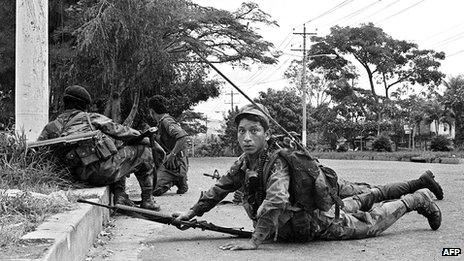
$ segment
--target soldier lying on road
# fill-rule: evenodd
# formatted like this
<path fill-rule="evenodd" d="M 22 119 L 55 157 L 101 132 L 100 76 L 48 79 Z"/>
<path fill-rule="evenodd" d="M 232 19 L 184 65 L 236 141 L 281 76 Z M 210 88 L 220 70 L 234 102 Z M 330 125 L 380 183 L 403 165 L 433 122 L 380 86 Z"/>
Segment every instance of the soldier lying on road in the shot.
<path fill-rule="evenodd" d="M 341 202 L 326 210 L 321 210 L 321 207 L 309 209 L 303 209 L 292 203 L 295 196 L 290 193 L 295 187 L 294 174 L 290 173 L 289 163 L 280 155 L 271 154 L 267 148 L 267 141 L 270 137 L 268 117 L 261 111 L 268 111 L 262 106 L 260 111 L 250 104 L 241 108 L 235 119 L 238 131 L 237 135 L 238 141 L 244 153 L 232 167 L 230 171 L 206 192 L 202 194 L 201 198 L 189 211 L 176 215 L 178 220 L 189 220 L 196 216 L 200 216 L 214 207 L 229 193 L 244 187 L 244 207 L 254 226 L 252 237 L 248 242 L 231 243 L 220 247 L 224 250 L 242 250 L 255 249 L 267 239 L 290 241 L 308 241 L 320 239 L 331 240 L 362 238 L 377 236 L 389 227 L 405 214 L 414 210 L 426 217 L 432 230 L 438 229 L 441 224 L 441 211 L 431 198 L 431 192 L 427 189 L 422 189 L 410 194 L 405 195 L 401 199 L 382 202 L 377 206 L 371 208 L 375 196 L 372 191 L 353 197 L 346 198 Z M 350 208 L 352 213 L 345 212 L 337 207 L 341 203 Z M 370 209 L 362 212 L 361 209 Z M 272 156 L 274 160 L 269 160 Z"/>

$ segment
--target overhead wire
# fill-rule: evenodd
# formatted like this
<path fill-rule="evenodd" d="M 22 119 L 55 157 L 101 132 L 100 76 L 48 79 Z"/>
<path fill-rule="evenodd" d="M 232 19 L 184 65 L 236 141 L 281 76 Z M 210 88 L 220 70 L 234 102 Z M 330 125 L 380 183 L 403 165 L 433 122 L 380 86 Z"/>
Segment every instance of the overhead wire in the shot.
<path fill-rule="evenodd" d="M 405 8 L 404 8 L 397 12 L 393 14 L 378 21 L 377 22 L 377 23 L 381 23 L 394 17 L 401 14 L 410 9 L 422 3 L 427 0 L 421 0 L 417 2 Z"/>
<path fill-rule="evenodd" d="M 366 10 L 370 8 L 375 5 L 379 4 L 382 0 L 378 0 L 373 3 L 371 3 L 353 12 L 352 12 L 345 16 L 341 18 L 335 20 L 331 22 L 325 24 L 320 27 L 324 27 L 330 25 L 335 25 L 342 21 L 351 19 L 352 18 L 360 14 Z"/>
<path fill-rule="evenodd" d="M 308 24 L 306 23 L 312 22 L 331 13 L 332 13 L 338 9 L 339 9 L 346 5 L 350 3 L 355 0 L 345 0 L 330 9 L 315 17 L 311 19 L 310 19 L 303 23 L 304 24 Z"/>

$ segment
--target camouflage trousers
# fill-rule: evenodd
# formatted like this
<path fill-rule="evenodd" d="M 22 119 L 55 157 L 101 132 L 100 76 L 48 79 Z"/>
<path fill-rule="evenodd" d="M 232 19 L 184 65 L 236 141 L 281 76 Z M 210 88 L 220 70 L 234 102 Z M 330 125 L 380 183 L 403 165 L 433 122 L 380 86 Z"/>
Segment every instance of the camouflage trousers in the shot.
<path fill-rule="evenodd" d="M 176 164 L 178 168 L 174 170 L 167 169 L 163 163 L 157 171 L 157 177 L 156 186 L 153 192 L 158 196 L 164 193 L 174 186 L 177 186 L 179 189 L 188 187 L 187 183 L 188 161 L 187 156 L 183 156 L 177 158 Z"/>
<path fill-rule="evenodd" d="M 350 182 L 345 180 L 338 180 L 339 187 L 339 191 L 341 199 L 345 198 L 366 193 L 372 192 L 373 189 L 377 189 L 381 192 L 378 198 L 377 196 L 376 202 L 387 200 L 398 199 L 403 195 L 415 192 L 417 189 L 424 188 L 423 186 L 418 186 L 417 182 L 411 183 L 413 181 L 404 181 L 400 182 L 388 183 L 384 185 L 379 185 L 373 186 L 369 184 L 365 183 Z M 417 185 L 410 185 L 415 184 Z"/>
<path fill-rule="evenodd" d="M 154 166 L 152 154 L 150 148 L 143 145 L 137 145 L 135 146 L 126 146 L 119 149 L 117 153 L 113 155 L 107 160 L 93 163 L 89 165 L 75 168 L 72 172 L 79 179 L 85 181 L 94 186 L 103 186 L 112 184 L 120 180 L 133 173 L 137 176 L 140 175 L 145 175 L 151 172 Z"/>
<path fill-rule="evenodd" d="M 364 238 L 376 236 L 383 232 L 407 212 L 406 205 L 399 198 L 398 200 L 384 201 L 376 205 L 367 212 L 361 211 L 357 211 L 353 213 L 347 213 L 341 210 L 339 220 L 335 220 L 334 207 L 331 211 L 325 212 L 321 212 L 318 218 L 322 228 L 316 236 L 316 238 L 327 240 L 354 239 Z M 344 203 L 349 205 L 348 201 L 355 200 L 352 198 L 344 198 Z"/>

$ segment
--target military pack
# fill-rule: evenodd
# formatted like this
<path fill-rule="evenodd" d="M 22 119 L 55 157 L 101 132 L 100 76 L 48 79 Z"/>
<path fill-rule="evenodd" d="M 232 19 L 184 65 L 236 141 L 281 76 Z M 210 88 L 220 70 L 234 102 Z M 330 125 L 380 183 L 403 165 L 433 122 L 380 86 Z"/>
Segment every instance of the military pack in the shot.
<path fill-rule="evenodd" d="M 293 206 L 309 211 L 317 209 L 327 211 L 335 204 L 342 207 L 343 203 L 340 198 L 338 192 L 338 178 L 336 172 L 330 168 L 321 165 L 316 159 L 312 157 L 306 152 L 294 150 L 281 149 L 273 153 L 270 158 L 269 162 L 264 170 L 265 176 L 269 176 L 273 162 L 279 157 L 283 159 L 288 163 L 290 175 L 290 185 L 289 189 L 290 195 L 290 201 Z M 339 208 L 335 209 L 338 213 Z"/>

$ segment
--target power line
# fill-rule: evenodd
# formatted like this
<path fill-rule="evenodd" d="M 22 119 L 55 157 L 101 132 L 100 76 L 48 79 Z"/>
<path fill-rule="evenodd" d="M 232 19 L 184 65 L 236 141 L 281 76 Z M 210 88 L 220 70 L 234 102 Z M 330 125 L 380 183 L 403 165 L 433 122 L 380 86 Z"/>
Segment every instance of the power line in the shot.
<path fill-rule="evenodd" d="M 258 80 L 257 80 L 253 83 L 251 85 L 248 89 L 257 83 L 261 82 L 265 79 L 271 75 L 275 74 L 278 71 L 292 59 L 293 58 L 289 57 L 284 62 L 280 63 L 278 67 L 276 67 L 271 71 L 269 72 Z"/>
<path fill-rule="evenodd" d="M 461 21 L 461 22 L 445 29 L 441 31 L 437 32 L 430 36 L 421 40 L 423 42 L 427 42 L 437 37 L 438 36 L 443 34 L 454 29 L 459 27 L 464 26 L 464 21 Z"/>
<path fill-rule="evenodd" d="M 318 19 L 335 11 L 340 8 L 341 8 L 346 5 L 352 2 L 354 0 L 345 0 L 330 9 L 315 17 L 303 23 L 304 24 L 314 21 Z"/>
<path fill-rule="evenodd" d="M 464 37 L 464 31 L 462 31 L 458 33 L 440 41 L 432 45 L 433 48 L 438 48 L 446 45 Z"/>
<path fill-rule="evenodd" d="M 267 67 L 263 69 L 259 69 L 249 77 L 246 81 L 246 82 L 253 81 L 257 78 L 269 68 L 270 67 Z M 294 35 L 290 32 L 279 45 L 278 49 L 280 49 L 280 47 L 286 42 L 287 38 L 288 40 L 283 49 L 287 48 L 288 46 L 292 41 L 294 37 Z M 292 36 L 290 39 L 289 36 Z"/>
<path fill-rule="evenodd" d="M 414 3 L 414 4 L 407 7 L 387 17 L 381 20 L 377 21 L 377 23 L 381 23 L 398 15 L 418 5 L 425 1 L 426 0 L 421 0 L 421 1 Z"/>
<path fill-rule="evenodd" d="M 377 2 L 371 3 L 347 15 L 343 17 L 326 24 L 322 25 L 322 27 L 328 26 L 329 25 L 333 25 L 338 23 L 344 20 L 348 20 L 358 15 L 364 11 L 370 8 L 375 5 L 379 4 L 382 1 L 380 0 L 375 1 Z"/>
<path fill-rule="evenodd" d="M 464 53 L 464 49 L 463 49 L 461 50 L 460 50 L 449 55 L 447 55 L 447 58 L 457 55 L 461 53 Z"/>
<path fill-rule="evenodd" d="M 383 12 L 388 9 L 392 6 L 400 1 L 401 0 L 397 0 L 387 5 L 371 14 L 367 15 L 364 19 L 365 20 L 381 12 Z"/>

